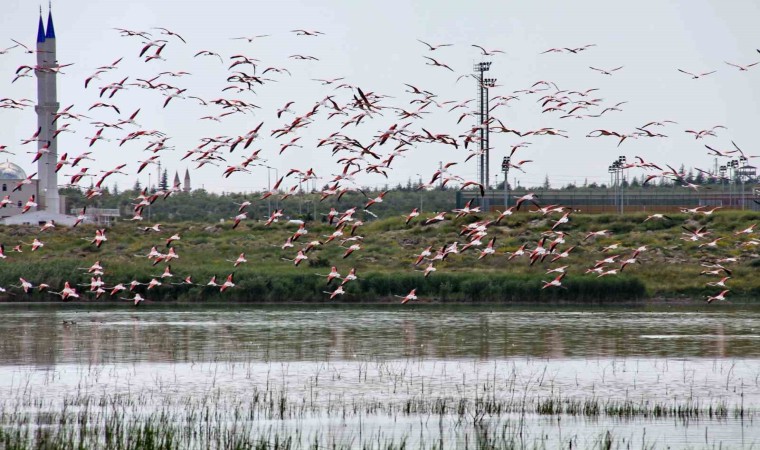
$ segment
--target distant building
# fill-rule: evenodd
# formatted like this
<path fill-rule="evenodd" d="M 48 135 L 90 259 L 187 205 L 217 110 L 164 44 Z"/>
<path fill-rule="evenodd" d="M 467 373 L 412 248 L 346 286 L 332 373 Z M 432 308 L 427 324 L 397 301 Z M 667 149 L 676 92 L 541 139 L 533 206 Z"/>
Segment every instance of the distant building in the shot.
<path fill-rule="evenodd" d="M 21 185 L 19 191 L 11 192 L 20 181 L 27 178 L 25 172 L 18 166 L 8 161 L 0 164 L 0 187 L 13 203 L 0 209 L 0 214 L 5 224 L 38 224 L 53 220 L 60 225 L 70 225 L 74 223 L 75 217 L 64 215 L 64 199 L 59 196 L 57 181 L 56 165 L 58 160 L 57 151 L 56 121 L 54 120 L 60 106 L 57 100 L 57 74 L 56 37 L 53 23 L 52 12 L 49 12 L 46 28 L 43 24 L 42 14 L 39 18 L 36 43 L 37 65 L 35 69 L 38 101 L 35 109 L 39 131 L 37 139 L 37 148 L 41 155 L 37 163 L 37 180 L 32 179 L 30 184 Z M 38 207 L 21 215 L 21 209 L 33 194 Z"/>
<path fill-rule="evenodd" d="M 9 161 L 0 163 L 0 192 L 2 198 L 11 201 L 0 209 L 0 217 L 4 219 L 8 217 L 20 214 L 22 208 L 32 195 L 37 196 L 38 190 L 38 180 L 31 180 L 30 184 L 21 185 L 19 190 L 12 192 L 19 182 L 27 178 L 27 175 L 21 167 Z"/>
<path fill-rule="evenodd" d="M 191 190 L 191 184 L 189 171 L 187 168 L 186 171 L 184 178 L 184 182 L 183 191 L 189 193 Z"/>

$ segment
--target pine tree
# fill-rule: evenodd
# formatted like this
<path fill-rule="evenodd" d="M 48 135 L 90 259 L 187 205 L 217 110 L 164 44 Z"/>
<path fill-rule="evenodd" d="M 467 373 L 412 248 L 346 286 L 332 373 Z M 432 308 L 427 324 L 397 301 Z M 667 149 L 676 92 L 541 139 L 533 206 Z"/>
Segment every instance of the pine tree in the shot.
<path fill-rule="evenodd" d="M 141 183 L 140 183 L 139 179 L 137 179 L 132 189 L 135 192 L 140 192 L 142 189 Z"/>
<path fill-rule="evenodd" d="M 162 173 L 159 185 L 159 189 L 163 191 L 167 191 L 169 187 L 168 182 L 168 174 L 166 169 L 164 169 L 163 173 Z"/>
<path fill-rule="evenodd" d="M 550 189 L 550 183 L 548 175 L 548 173 L 545 178 L 544 182 L 542 186 L 543 189 Z"/>

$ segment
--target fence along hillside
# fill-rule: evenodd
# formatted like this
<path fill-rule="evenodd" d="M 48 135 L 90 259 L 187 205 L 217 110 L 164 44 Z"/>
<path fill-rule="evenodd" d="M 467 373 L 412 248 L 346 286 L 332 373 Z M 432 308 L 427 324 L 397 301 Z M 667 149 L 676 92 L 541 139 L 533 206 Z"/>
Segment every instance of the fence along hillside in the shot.
<path fill-rule="evenodd" d="M 624 212 L 675 212 L 684 207 L 706 206 L 710 207 L 719 206 L 723 209 L 746 210 L 760 211 L 760 185 L 752 185 L 746 184 L 742 192 L 742 186 L 721 186 L 705 187 L 696 192 L 683 187 L 667 187 L 647 188 L 635 187 L 600 189 L 581 188 L 575 189 L 535 189 L 531 190 L 521 189 L 509 191 L 509 206 L 515 205 L 515 198 L 534 191 L 542 204 L 557 204 L 571 207 L 579 212 L 596 213 L 612 213 L 621 211 L 621 204 Z M 489 190 L 484 193 L 489 210 L 504 209 L 504 190 Z M 457 207 L 461 207 L 468 201 L 474 198 L 473 205 L 482 205 L 478 191 L 458 191 L 456 198 Z"/>

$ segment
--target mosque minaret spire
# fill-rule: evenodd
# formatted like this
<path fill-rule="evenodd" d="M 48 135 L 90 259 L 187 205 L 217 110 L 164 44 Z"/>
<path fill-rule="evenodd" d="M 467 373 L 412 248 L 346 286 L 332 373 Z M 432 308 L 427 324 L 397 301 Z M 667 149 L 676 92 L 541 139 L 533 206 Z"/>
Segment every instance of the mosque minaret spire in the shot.
<path fill-rule="evenodd" d="M 57 100 L 57 75 L 54 70 L 45 70 L 57 65 L 56 48 L 56 39 L 51 7 L 49 3 L 49 13 L 46 27 L 43 27 L 42 11 L 40 15 L 37 36 L 37 68 L 36 72 L 38 88 L 38 100 L 35 110 L 37 114 L 39 133 L 38 150 L 46 150 L 38 161 L 38 199 L 39 209 L 55 214 L 60 214 L 60 204 L 55 168 L 57 161 L 57 137 L 53 137 L 57 124 L 53 122 L 60 105 Z"/>

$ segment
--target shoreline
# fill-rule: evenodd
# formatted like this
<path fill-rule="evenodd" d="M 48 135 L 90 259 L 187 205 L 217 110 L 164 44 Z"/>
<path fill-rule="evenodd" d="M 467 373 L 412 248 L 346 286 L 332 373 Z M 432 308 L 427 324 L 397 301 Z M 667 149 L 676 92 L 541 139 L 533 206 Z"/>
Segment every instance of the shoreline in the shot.
<path fill-rule="evenodd" d="M 640 309 L 649 307 L 666 308 L 693 308 L 760 307 L 760 302 L 750 297 L 735 297 L 728 301 L 711 304 L 702 299 L 657 296 L 649 298 L 621 300 L 601 300 L 597 299 L 584 301 L 572 300 L 546 300 L 474 301 L 455 301 L 424 300 L 401 304 L 397 298 L 382 298 L 369 301 L 339 301 L 335 300 L 319 301 L 304 301 L 300 300 L 284 301 L 195 301 L 173 300 L 148 301 L 148 305 L 134 306 L 130 301 L 122 300 L 71 301 L 65 302 L 58 300 L 23 301 L 0 301 L 0 308 L 12 309 L 16 307 L 24 309 L 63 309 L 76 308 L 88 310 L 93 309 L 138 309 L 143 310 L 158 309 L 162 310 L 173 309 L 224 309 L 235 308 L 252 309 L 263 308 L 299 309 L 305 307 L 331 309 L 384 309 L 395 308 L 401 310 L 410 308 L 453 309 L 543 309 L 549 308 L 570 309 L 582 308 L 587 309 Z"/>

